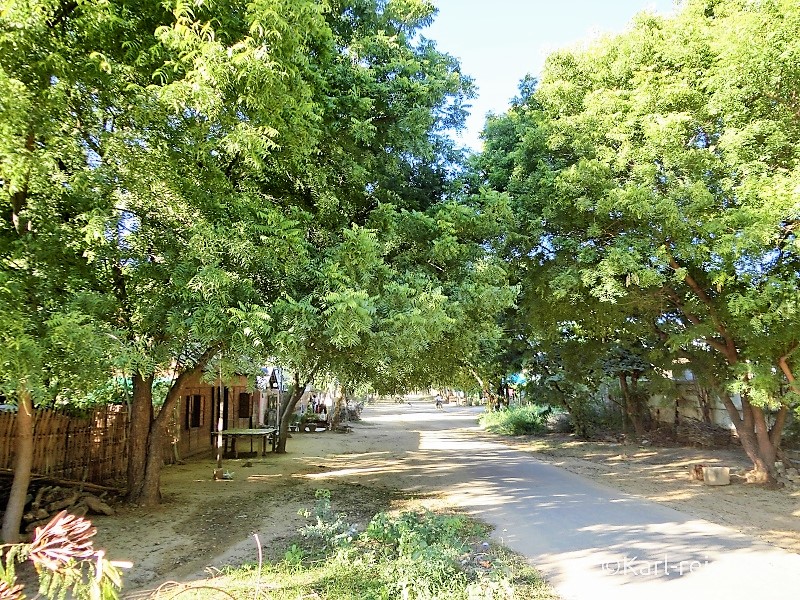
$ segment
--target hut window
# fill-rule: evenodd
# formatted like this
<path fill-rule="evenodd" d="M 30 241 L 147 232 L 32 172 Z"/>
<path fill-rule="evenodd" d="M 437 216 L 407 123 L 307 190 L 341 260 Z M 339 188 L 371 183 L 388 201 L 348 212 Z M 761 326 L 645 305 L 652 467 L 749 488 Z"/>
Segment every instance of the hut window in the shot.
<path fill-rule="evenodd" d="M 239 393 L 239 403 L 238 418 L 246 418 L 251 416 L 251 395 L 247 393 Z"/>
<path fill-rule="evenodd" d="M 201 395 L 191 395 L 186 397 L 186 403 L 184 425 L 184 429 L 196 428 L 201 426 L 202 422 L 202 410 L 203 404 Z"/>
<path fill-rule="evenodd" d="M 201 395 L 194 395 L 192 398 L 192 413 L 191 426 L 194 428 L 202 426 L 202 408 L 203 404 Z"/>

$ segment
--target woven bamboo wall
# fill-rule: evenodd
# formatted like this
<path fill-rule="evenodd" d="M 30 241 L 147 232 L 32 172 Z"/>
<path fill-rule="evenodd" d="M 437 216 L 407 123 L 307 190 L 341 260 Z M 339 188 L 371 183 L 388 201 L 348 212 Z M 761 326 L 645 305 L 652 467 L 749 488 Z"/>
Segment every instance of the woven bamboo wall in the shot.
<path fill-rule="evenodd" d="M 100 484 L 125 479 L 127 465 L 127 440 L 128 414 L 124 406 L 107 406 L 96 409 L 88 419 L 69 416 L 53 410 L 36 410 L 34 417 L 34 451 L 33 474 L 67 479 L 82 480 Z M 0 469 L 12 469 L 16 444 L 15 413 L 0 413 Z"/>

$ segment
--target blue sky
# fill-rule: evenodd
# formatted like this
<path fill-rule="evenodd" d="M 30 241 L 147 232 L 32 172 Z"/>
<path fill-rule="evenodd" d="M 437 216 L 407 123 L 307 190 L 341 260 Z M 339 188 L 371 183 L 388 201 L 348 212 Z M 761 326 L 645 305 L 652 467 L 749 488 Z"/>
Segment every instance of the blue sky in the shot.
<path fill-rule="evenodd" d="M 480 149 L 479 135 L 487 112 L 501 113 L 506 110 L 509 100 L 517 94 L 517 84 L 526 73 L 538 76 L 547 55 L 556 49 L 592 39 L 604 33 L 617 33 L 624 30 L 635 14 L 647 10 L 667 15 L 675 10 L 674 0 L 432 0 L 439 10 L 433 25 L 422 32 L 425 37 L 436 41 L 438 48 L 459 58 L 463 72 L 474 79 L 478 87 L 479 97 L 472 101 L 471 116 L 467 123 L 467 131 L 459 138 L 460 142 L 474 149 Z"/>

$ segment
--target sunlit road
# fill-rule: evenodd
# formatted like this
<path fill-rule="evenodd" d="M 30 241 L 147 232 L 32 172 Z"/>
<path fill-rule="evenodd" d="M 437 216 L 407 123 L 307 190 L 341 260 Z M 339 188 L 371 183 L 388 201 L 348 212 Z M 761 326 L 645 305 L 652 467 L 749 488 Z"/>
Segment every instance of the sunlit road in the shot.
<path fill-rule="evenodd" d="M 458 506 L 496 527 L 496 537 L 529 558 L 547 577 L 564 599 L 654 599 L 687 600 L 714 598 L 750 600 L 777 592 L 797 594 L 800 589 L 800 557 L 744 536 L 732 530 L 620 492 L 541 461 L 496 442 L 475 429 L 478 410 L 447 405 L 441 412 L 426 404 L 369 407 L 364 414 L 365 420 L 386 427 L 400 427 L 420 433 L 419 449 L 404 461 L 403 485 L 411 489 L 443 492 Z"/>

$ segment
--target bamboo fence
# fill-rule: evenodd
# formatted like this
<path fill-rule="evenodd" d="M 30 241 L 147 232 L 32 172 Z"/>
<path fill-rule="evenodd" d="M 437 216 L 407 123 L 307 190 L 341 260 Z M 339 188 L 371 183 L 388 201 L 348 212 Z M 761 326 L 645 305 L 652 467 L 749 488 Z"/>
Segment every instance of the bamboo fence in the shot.
<path fill-rule="evenodd" d="M 127 467 L 127 446 L 128 414 L 125 406 L 110 405 L 98 408 L 88 418 L 75 417 L 52 410 L 36 410 L 34 417 L 34 441 L 33 474 L 66 479 L 85 481 L 99 484 L 124 479 Z M 9 470 L 13 468 L 14 453 L 17 443 L 15 422 L 17 413 L 0 413 L 0 469 Z"/>

